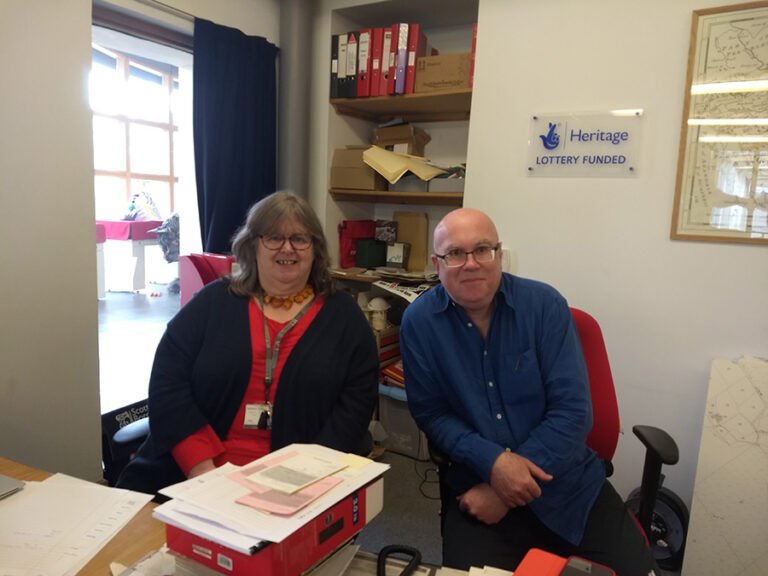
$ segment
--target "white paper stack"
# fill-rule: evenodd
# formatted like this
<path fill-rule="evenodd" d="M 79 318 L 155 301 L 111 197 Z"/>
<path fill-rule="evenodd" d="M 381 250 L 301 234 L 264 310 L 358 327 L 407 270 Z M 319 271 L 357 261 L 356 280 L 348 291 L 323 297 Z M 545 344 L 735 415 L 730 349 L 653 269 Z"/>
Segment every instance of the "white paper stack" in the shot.
<path fill-rule="evenodd" d="M 293 444 L 242 467 L 226 464 L 205 474 L 161 490 L 162 494 L 172 499 L 154 509 L 153 516 L 161 521 L 201 537 L 246 554 L 252 554 L 267 542 L 280 542 L 325 510 L 382 475 L 390 466 L 314 444 Z M 251 468 L 256 464 L 282 459 L 286 455 L 295 453 L 306 458 L 319 458 L 343 462 L 343 468 L 332 475 L 341 479 L 338 484 L 291 516 L 271 514 L 237 502 L 250 494 L 248 487 L 229 477 L 238 471 Z"/>

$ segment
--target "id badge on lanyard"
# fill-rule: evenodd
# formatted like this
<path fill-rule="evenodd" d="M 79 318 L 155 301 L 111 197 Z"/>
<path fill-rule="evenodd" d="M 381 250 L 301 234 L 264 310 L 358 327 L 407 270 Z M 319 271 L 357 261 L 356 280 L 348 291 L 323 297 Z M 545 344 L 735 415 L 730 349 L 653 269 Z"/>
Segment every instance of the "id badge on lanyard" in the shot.
<path fill-rule="evenodd" d="M 264 403 L 246 405 L 244 424 L 244 428 L 248 429 L 271 430 L 272 424 L 272 404 L 269 399 L 273 376 L 278 360 L 280 343 L 283 337 L 301 318 L 306 313 L 311 303 L 310 299 L 299 312 L 287 325 L 282 328 L 275 338 L 274 349 L 272 347 L 266 317 L 264 310 L 263 294 L 260 288 L 259 293 L 259 302 L 262 312 L 265 343 L 265 371 L 264 384 L 265 398 Z"/>

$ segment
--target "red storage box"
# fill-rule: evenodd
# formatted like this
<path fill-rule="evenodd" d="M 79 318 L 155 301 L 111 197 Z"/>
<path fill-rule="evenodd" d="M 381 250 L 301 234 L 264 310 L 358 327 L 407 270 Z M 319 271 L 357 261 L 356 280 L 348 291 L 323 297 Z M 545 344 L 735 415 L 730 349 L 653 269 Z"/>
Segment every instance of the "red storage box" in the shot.
<path fill-rule="evenodd" d="M 338 226 L 339 238 L 339 245 L 340 253 L 339 264 L 341 268 L 349 268 L 355 266 L 356 254 L 356 242 L 360 239 L 371 239 L 375 237 L 376 225 L 374 220 L 345 220 Z"/>

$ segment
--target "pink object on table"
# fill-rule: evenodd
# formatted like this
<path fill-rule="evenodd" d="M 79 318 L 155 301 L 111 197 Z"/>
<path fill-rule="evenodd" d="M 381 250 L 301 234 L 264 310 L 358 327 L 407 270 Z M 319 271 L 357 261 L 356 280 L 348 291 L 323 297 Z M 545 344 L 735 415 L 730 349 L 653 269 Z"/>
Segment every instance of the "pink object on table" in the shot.
<path fill-rule="evenodd" d="M 106 229 L 104 225 L 96 222 L 96 243 L 101 244 L 105 242 L 106 238 Z"/>
<path fill-rule="evenodd" d="M 131 231 L 131 240 L 140 240 L 157 239 L 157 234 L 154 232 L 149 232 L 161 226 L 163 222 L 159 220 L 150 220 L 146 221 L 136 221 L 132 222 Z"/>
<path fill-rule="evenodd" d="M 97 220 L 96 223 L 105 226 L 106 239 L 126 241 L 127 240 L 138 240 L 157 239 L 157 235 L 148 231 L 162 226 L 162 221 L 158 220 L 140 221 L 115 221 Z"/>

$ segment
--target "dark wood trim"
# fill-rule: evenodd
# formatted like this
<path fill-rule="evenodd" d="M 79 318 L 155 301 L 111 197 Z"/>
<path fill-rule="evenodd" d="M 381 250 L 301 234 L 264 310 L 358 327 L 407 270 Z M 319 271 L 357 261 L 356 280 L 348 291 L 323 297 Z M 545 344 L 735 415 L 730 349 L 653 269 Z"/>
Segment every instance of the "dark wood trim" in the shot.
<path fill-rule="evenodd" d="M 101 4 L 94 3 L 92 7 L 92 24 L 120 32 L 139 38 L 151 41 L 189 53 L 193 53 L 194 43 L 193 35 L 184 33 L 138 17 Z"/>

